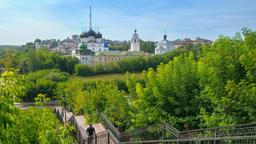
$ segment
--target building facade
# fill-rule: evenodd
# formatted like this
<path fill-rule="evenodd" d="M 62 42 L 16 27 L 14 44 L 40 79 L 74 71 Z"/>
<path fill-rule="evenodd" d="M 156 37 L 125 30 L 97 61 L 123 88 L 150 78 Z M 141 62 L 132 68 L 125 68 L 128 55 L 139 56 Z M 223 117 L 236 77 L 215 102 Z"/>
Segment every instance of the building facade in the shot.
<path fill-rule="evenodd" d="M 87 48 L 94 52 L 103 51 L 107 51 L 109 50 L 107 41 L 104 41 L 106 40 L 102 38 L 102 34 L 100 32 L 96 33 L 94 30 L 90 29 L 88 32 L 84 32 L 80 35 L 81 39 L 81 45 L 82 43 L 87 45 Z"/>
<path fill-rule="evenodd" d="M 212 41 L 207 39 L 202 39 L 204 38 L 196 37 L 198 38 L 194 39 L 187 38 L 174 40 L 173 43 L 174 47 L 177 48 L 183 47 L 191 45 L 199 45 L 197 44 L 201 45 L 199 44 L 203 45 L 208 44 L 212 44 Z"/>
<path fill-rule="evenodd" d="M 135 28 L 134 33 L 133 35 L 132 35 L 130 47 L 129 51 L 140 51 L 140 41 L 139 37 L 137 33 L 137 31 Z"/>
<path fill-rule="evenodd" d="M 71 56 L 74 57 L 78 58 L 80 62 L 80 63 L 85 64 L 91 64 L 93 60 L 92 61 L 94 53 L 95 52 L 90 51 L 92 50 L 87 49 L 87 45 L 83 43 L 83 44 L 80 45 L 79 49 L 76 49 L 71 52 Z"/>
<path fill-rule="evenodd" d="M 164 39 L 161 41 L 157 42 L 155 50 L 155 54 L 163 54 L 170 51 L 175 49 L 172 43 L 172 42 L 167 40 L 167 35 L 164 35 Z"/>
<path fill-rule="evenodd" d="M 118 51 L 103 51 L 93 52 L 90 50 L 86 48 L 83 48 L 83 45 L 80 47 L 81 48 L 74 51 L 72 51 L 72 57 L 75 57 L 79 59 L 82 64 L 94 65 L 99 64 L 103 65 L 108 63 L 115 62 L 119 61 L 125 58 L 128 58 L 142 56 L 148 56 L 151 54 L 138 51 L 124 51 L 126 52 Z"/>

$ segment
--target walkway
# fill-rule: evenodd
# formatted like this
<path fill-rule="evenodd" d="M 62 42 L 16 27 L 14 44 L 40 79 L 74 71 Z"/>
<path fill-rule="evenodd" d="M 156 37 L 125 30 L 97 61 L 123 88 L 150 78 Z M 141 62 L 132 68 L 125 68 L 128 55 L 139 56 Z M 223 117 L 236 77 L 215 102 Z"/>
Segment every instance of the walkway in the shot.
<path fill-rule="evenodd" d="M 63 107 L 58 105 L 57 101 L 51 101 L 42 106 L 38 106 L 38 108 L 52 108 L 56 112 L 57 116 L 60 120 L 63 123 L 67 122 L 71 123 L 74 127 L 74 134 L 79 142 L 81 144 L 87 144 L 88 137 L 86 131 L 86 130 L 89 126 L 86 122 L 86 120 L 83 115 L 79 115 L 77 116 L 72 113 L 74 112 L 71 112 L 65 111 Z M 101 123 L 95 123 L 97 124 L 93 124 L 93 126 L 95 129 L 95 131 L 96 135 L 94 136 L 93 143 L 102 144 L 116 144 L 118 143 L 116 139 L 111 137 L 109 133 L 103 126 Z M 29 108 L 31 106 L 35 106 L 33 102 L 28 102 L 26 103 L 17 103 L 15 104 L 17 108 L 25 110 Z"/>
<path fill-rule="evenodd" d="M 77 116 L 75 115 L 71 112 L 67 112 L 65 113 L 65 111 L 63 107 L 55 107 L 55 109 L 54 109 L 59 119 L 63 122 L 69 122 L 73 125 L 75 129 L 74 131 L 77 138 L 80 144 L 87 144 L 88 142 L 88 137 L 86 131 L 86 130 L 89 126 L 86 122 L 86 121 L 83 115 Z M 97 123 L 92 125 L 95 129 L 95 132 L 96 134 L 93 139 L 93 143 L 102 144 L 116 144 L 119 142 L 112 136 L 114 135 L 108 134 L 112 132 L 110 132 L 105 129 L 101 123 Z M 66 118 L 65 120 L 65 115 L 66 113 Z"/>

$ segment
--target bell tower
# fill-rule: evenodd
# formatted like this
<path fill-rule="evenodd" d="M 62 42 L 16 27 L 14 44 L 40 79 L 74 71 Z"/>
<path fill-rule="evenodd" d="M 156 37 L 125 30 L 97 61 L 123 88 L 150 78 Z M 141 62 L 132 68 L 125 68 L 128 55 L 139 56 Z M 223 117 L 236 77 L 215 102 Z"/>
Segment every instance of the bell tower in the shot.
<path fill-rule="evenodd" d="M 140 51 L 140 41 L 139 37 L 137 33 L 137 31 L 135 28 L 134 33 L 131 39 L 131 43 L 129 51 Z"/>

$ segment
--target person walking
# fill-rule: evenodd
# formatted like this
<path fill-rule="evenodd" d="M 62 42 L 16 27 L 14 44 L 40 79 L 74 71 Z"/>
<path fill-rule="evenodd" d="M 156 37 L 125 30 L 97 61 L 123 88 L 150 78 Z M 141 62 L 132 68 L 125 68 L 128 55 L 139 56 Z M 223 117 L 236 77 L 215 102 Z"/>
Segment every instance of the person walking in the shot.
<path fill-rule="evenodd" d="M 95 131 L 94 126 L 93 128 L 91 123 L 90 125 L 87 129 L 86 132 L 88 135 L 88 144 L 94 144 L 92 142 L 94 134 L 95 134 Z"/>

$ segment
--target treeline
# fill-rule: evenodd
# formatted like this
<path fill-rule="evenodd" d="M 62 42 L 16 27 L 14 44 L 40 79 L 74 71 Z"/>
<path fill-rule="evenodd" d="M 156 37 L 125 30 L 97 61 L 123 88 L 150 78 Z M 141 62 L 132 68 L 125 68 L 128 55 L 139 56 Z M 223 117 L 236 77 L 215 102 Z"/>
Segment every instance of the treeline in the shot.
<path fill-rule="evenodd" d="M 75 112 L 84 113 L 89 120 L 93 120 L 97 119 L 96 113 L 103 111 L 120 130 L 125 130 L 156 123 L 165 122 L 181 130 L 190 129 L 237 124 L 255 122 L 256 120 L 256 60 L 256 32 L 243 28 L 242 35 L 238 34 L 234 38 L 226 37 L 220 37 L 211 45 L 201 47 L 200 54 L 196 55 L 192 52 L 183 54 L 176 57 L 168 63 L 158 65 L 157 70 L 151 69 L 144 72 L 144 76 L 140 79 L 128 74 L 126 82 L 112 81 L 102 81 L 89 84 L 74 80 L 58 85 L 59 89 L 65 91 L 58 91 L 67 96 L 69 105 L 73 108 Z"/>
<path fill-rule="evenodd" d="M 140 40 L 140 50 L 144 52 L 148 52 L 149 53 L 154 54 L 154 52 L 156 45 L 155 47 L 155 42 L 151 41 L 146 41 Z M 125 41 L 122 43 L 116 43 L 110 42 L 109 49 L 112 50 L 127 51 L 128 51 L 130 47 L 130 43 L 129 41 Z"/>
<path fill-rule="evenodd" d="M 59 69 L 60 71 L 67 72 L 71 74 L 73 74 L 75 65 L 79 63 L 79 60 L 70 56 L 65 57 L 58 53 L 54 53 L 50 52 L 46 49 L 41 48 L 41 49 L 36 50 L 33 44 L 28 43 L 28 44 L 24 46 L 19 50 L 11 51 L 7 51 L 4 56 L 0 60 L 0 65 L 2 65 L 7 70 L 13 68 L 19 69 L 21 74 L 22 73 L 27 73 L 45 69 Z"/>
<path fill-rule="evenodd" d="M 183 48 L 174 50 L 170 52 L 166 53 L 162 55 L 147 56 L 133 57 L 120 60 L 121 61 L 105 64 L 89 65 L 79 64 L 75 66 L 75 74 L 79 76 L 88 76 L 104 74 L 122 73 L 131 72 L 143 72 L 141 71 L 146 70 L 149 68 L 154 68 L 154 69 L 161 63 L 167 63 L 175 57 L 181 54 L 191 51 L 195 50 L 199 47 L 188 50 Z"/>
<path fill-rule="evenodd" d="M 0 57 L 0 66 L 4 67 L 6 70 L 14 68 L 21 70 L 18 72 L 24 74 L 41 70 L 50 69 L 58 69 L 62 72 L 66 72 L 70 74 L 74 74 L 80 76 L 89 76 L 94 75 L 119 73 L 132 72 L 141 72 L 151 67 L 155 69 L 160 63 L 166 63 L 175 57 L 181 54 L 186 53 L 189 51 L 196 51 L 200 46 L 196 46 L 192 48 L 182 48 L 174 50 L 168 53 L 162 55 L 148 56 L 132 57 L 121 60 L 117 62 L 110 63 L 104 64 L 91 65 L 79 64 L 79 59 L 69 56 L 63 56 L 59 53 L 54 52 L 50 52 L 46 49 L 42 48 L 36 50 L 33 43 L 29 43 L 18 49 L 13 50 L 3 51 L 2 57 Z M 141 43 L 145 47 L 148 47 L 145 45 L 153 45 L 153 42 Z"/>

